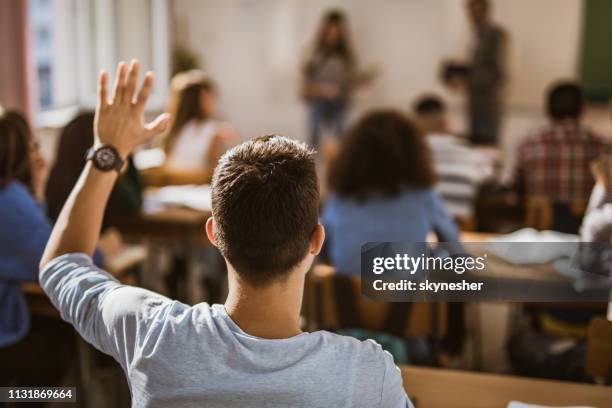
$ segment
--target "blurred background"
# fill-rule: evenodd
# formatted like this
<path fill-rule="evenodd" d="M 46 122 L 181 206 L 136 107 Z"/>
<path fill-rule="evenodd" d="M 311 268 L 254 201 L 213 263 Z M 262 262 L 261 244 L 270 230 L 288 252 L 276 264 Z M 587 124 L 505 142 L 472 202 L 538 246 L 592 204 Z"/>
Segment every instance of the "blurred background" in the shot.
<path fill-rule="evenodd" d="M 432 240 L 486 243 L 493 239 L 547 240 L 540 232 L 555 229 L 554 239 L 586 240 L 579 230 L 596 180 L 588 168 L 612 140 L 612 0 L 381 0 L 13 0 L 0 0 L 0 107 L 23 114 L 51 171 L 30 188 L 37 201 L 44 201 L 50 223 L 55 218 L 84 163 L 82 155 L 93 139 L 91 111 L 96 104 L 96 78 L 101 68 L 113 74 L 117 62 L 138 58 L 144 70 L 155 71 L 156 80 L 147 115 L 169 110 L 176 119 L 168 135 L 137 152 L 120 182 L 122 190 L 108 210 L 101 249 L 105 267 L 128 283 L 142 285 L 189 303 L 223 301 L 226 290 L 225 266 L 218 252 L 205 241 L 202 224 L 210 214 L 210 177 L 220 155 L 230 146 L 262 134 L 277 133 L 315 145 L 322 192 L 322 214 L 347 214 L 346 208 L 329 198 L 340 194 L 334 170 L 357 174 L 361 170 L 334 164 L 360 161 L 347 155 L 347 146 L 386 136 L 361 133 L 372 110 L 389 109 L 411 119 L 406 131 L 398 136 L 413 143 L 386 156 L 370 156 L 372 169 L 398 158 L 435 168 L 437 183 L 432 188 L 442 197 L 442 216 L 448 235 L 440 234 Z M 336 253 L 345 247 L 330 238 L 328 248 L 308 279 L 303 314 L 304 329 L 331 329 L 361 338 L 375 336 L 400 364 L 500 373 L 567 381 L 611 384 L 612 360 L 610 321 L 605 319 L 607 303 L 550 305 L 513 302 L 416 304 L 410 313 L 389 304 L 373 305 L 352 294 L 358 269 L 345 270 Z M 524 141 L 570 120 L 582 135 L 597 135 L 597 155 L 576 141 L 569 145 L 568 161 L 557 166 L 566 186 L 582 186 L 574 196 L 530 197 L 530 181 L 520 180 L 536 166 L 522 160 L 530 151 Z M 125 406 L 130 397 L 118 366 L 69 332 L 79 355 L 68 374 L 58 372 L 59 379 L 84 391 L 84 406 Z M 21 287 L 33 316 L 60 320 L 33 279 Z M 356 217 L 352 224 L 363 228 L 337 232 L 336 237 L 356 237 L 385 216 L 385 210 L 368 208 L 370 219 Z M 545 280 L 571 282 L 554 270 L 527 267 L 515 267 L 516 280 L 547 275 Z M 562 384 L 535 384 L 535 402 L 552 401 Z M 570 84 L 561 91 L 562 119 L 550 114 L 555 84 Z M 340 50 L 340 62 L 321 59 L 328 48 Z M 418 240 L 429 240 L 435 228 L 429 228 Z M 3 235 L 9 242 L 12 232 L 0 230 L 0 246 Z M 338 219 L 324 219 L 330 232 Z M 578 175 L 563 179 L 573 165 Z M 428 146 L 422 149 L 422 136 L 427 134 Z M 575 112 L 566 112 L 567 97 Z M 399 318 L 400 329 L 388 322 Z M 424 206 L 409 197 L 410 205 Z M 344 271 L 354 280 L 343 281 Z M 409 219 L 404 229 L 414 228 Z"/>

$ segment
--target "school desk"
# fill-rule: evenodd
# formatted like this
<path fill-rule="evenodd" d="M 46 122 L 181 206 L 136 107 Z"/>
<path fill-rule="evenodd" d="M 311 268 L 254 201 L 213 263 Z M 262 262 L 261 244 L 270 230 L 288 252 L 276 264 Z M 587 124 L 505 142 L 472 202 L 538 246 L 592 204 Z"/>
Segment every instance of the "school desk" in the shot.
<path fill-rule="evenodd" d="M 210 245 L 205 235 L 205 222 L 212 213 L 187 208 L 171 207 L 165 207 L 153 212 L 143 212 L 139 214 L 112 217 L 112 224 L 116 226 L 124 236 L 145 243 L 149 249 L 149 256 L 146 269 L 148 273 L 143 278 L 143 285 L 148 288 L 166 294 L 166 289 L 163 285 L 163 278 L 160 274 L 158 266 L 160 260 L 157 256 L 160 248 L 167 247 L 172 248 L 184 258 L 185 262 L 176 263 L 172 271 L 179 277 L 178 286 L 178 293 L 169 295 L 177 297 L 181 300 L 192 303 L 201 301 L 203 297 L 200 288 L 201 277 L 196 271 L 200 270 L 197 266 L 198 251 Z"/>
<path fill-rule="evenodd" d="M 505 408 L 510 401 L 519 401 L 527 403 L 554 406 L 590 406 L 602 408 L 612 407 L 612 386 L 600 386 L 587 384 L 528 378 L 504 375 L 479 373 L 455 370 L 409 366 L 401 366 L 404 387 L 408 395 L 416 404 L 416 408 Z"/>

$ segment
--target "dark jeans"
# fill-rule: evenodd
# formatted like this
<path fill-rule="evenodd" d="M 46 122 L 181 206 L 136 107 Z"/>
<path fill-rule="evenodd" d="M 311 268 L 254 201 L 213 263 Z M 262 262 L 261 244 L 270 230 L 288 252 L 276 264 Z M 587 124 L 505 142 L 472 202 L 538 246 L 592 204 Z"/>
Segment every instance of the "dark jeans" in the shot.
<path fill-rule="evenodd" d="M 0 386 L 45 386 L 49 387 L 59 386 L 69 370 L 74 364 L 76 360 L 76 351 L 74 341 L 75 337 L 72 327 L 66 323 L 56 318 L 32 316 L 30 329 L 25 338 L 15 344 L 0 348 Z"/>
<path fill-rule="evenodd" d="M 481 89 L 479 88 L 469 88 L 468 104 L 470 133 L 470 141 L 474 144 L 495 145 L 498 143 L 501 118 L 501 109 L 498 99 L 496 89 L 492 88 Z"/>
<path fill-rule="evenodd" d="M 345 116 L 346 112 L 346 101 L 312 100 L 309 105 L 310 109 L 309 122 L 310 142 L 313 147 L 318 147 L 323 129 L 327 128 L 331 129 L 336 137 L 340 136 L 344 129 Z"/>

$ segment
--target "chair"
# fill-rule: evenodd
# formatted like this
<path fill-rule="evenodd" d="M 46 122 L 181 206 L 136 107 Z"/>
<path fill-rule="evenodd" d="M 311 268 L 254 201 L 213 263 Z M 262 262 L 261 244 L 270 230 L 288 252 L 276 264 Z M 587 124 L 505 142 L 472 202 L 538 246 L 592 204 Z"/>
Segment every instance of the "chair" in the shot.
<path fill-rule="evenodd" d="M 545 197 L 528 197 L 526 203 L 525 226 L 539 230 L 548 230 L 552 229 L 563 232 L 573 233 L 577 233 L 583 216 L 587 206 L 587 202 L 580 200 L 576 200 L 568 204 L 562 203 L 554 203 Z"/>
<path fill-rule="evenodd" d="M 587 349 L 585 370 L 587 374 L 593 377 L 596 382 L 604 382 L 612 377 L 612 322 L 603 317 L 594 317 L 591 321 L 587 331 Z"/>
<path fill-rule="evenodd" d="M 315 265 L 307 276 L 306 289 L 306 312 L 309 330 L 326 329 L 333 330 L 345 328 L 350 328 L 351 324 L 359 324 L 361 328 L 376 331 L 383 331 L 395 322 L 405 320 L 405 326 L 400 328 L 398 333 L 392 333 L 402 337 L 425 336 L 432 336 L 436 339 L 445 334 L 447 314 L 446 304 L 440 303 L 417 302 L 405 303 L 387 303 L 371 301 L 361 296 L 361 279 L 356 277 L 346 277 L 335 273 L 335 268 L 325 265 Z M 339 288 L 344 288 L 345 292 L 352 289 L 352 294 L 341 295 L 345 301 L 354 300 L 357 316 L 346 316 L 347 309 L 346 304 L 338 301 Z"/>
<path fill-rule="evenodd" d="M 551 202 L 548 198 L 540 197 L 529 197 L 526 202 L 526 209 L 525 226 L 531 228 L 538 230 L 547 230 L 553 227 L 553 211 Z"/>

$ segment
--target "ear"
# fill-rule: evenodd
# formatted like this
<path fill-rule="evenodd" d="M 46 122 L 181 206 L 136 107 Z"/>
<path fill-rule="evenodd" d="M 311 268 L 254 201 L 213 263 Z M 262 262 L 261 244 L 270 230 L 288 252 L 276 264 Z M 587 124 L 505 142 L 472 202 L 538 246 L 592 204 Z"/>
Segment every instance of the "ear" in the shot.
<path fill-rule="evenodd" d="M 322 224 L 318 223 L 313 233 L 311 239 L 311 243 L 310 254 L 314 256 L 318 255 L 320 252 L 325 239 L 325 230 Z"/>
<path fill-rule="evenodd" d="M 206 235 L 209 240 L 213 246 L 216 246 L 215 235 L 214 237 L 215 224 L 214 219 L 211 215 L 207 220 L 205 225 Z"/>

